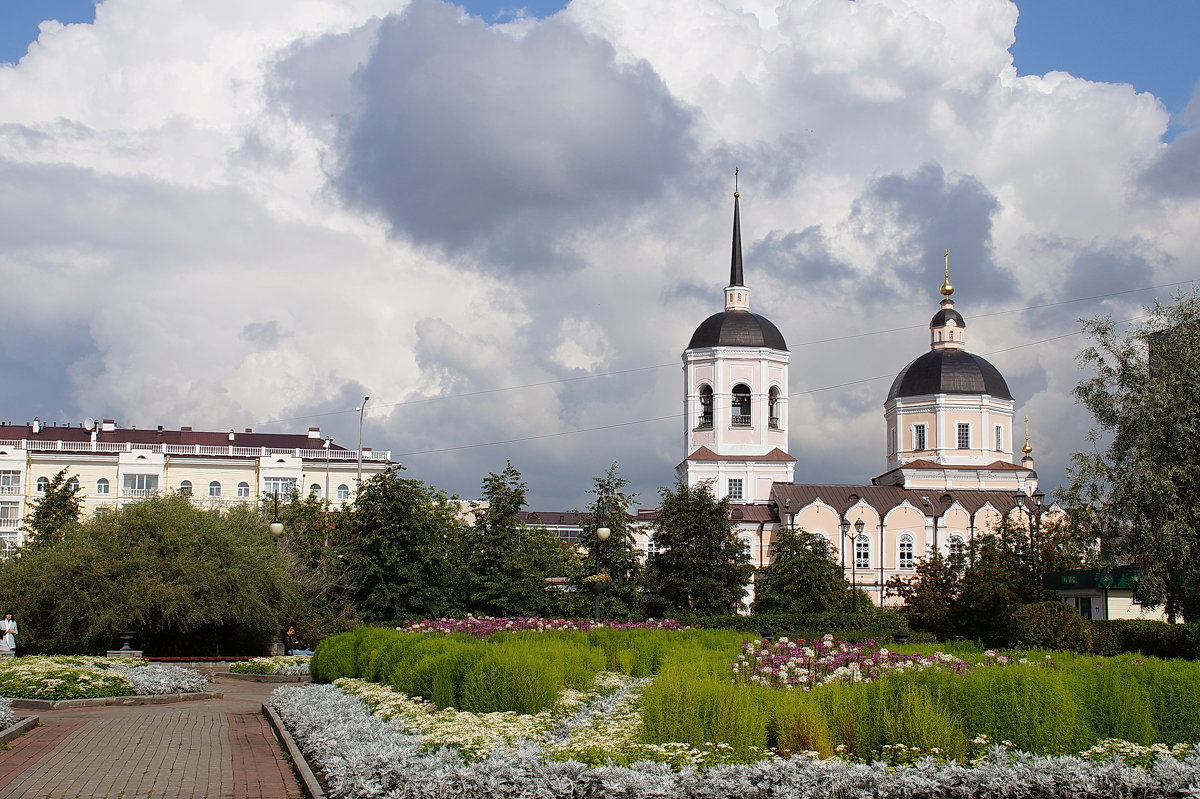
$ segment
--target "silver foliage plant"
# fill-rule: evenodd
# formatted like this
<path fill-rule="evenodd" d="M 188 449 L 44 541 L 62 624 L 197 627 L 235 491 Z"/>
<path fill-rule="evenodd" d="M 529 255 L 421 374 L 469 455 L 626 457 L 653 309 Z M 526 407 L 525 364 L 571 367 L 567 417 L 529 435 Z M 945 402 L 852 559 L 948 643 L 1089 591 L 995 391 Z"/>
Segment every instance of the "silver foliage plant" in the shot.
<path fill-rule="evenodd" d="M 17 721 L 9 699 L 0 696 L 0 731 L 11 726 Z"/>
<path fill-rule="evenodd" d="M 107 670 L 121 675 L 129 681 L 137 695 L 155 695 L 202 692 L 206 690 L 209 683 L 209 677 L 194 670 L 176 666 L 160 664 L 152 664 L 133 667 L 114 666 Z"/>
<path fill-rule="evenodd" d="M 927 759 L 914 766 L 894 767 L 802 758 L 715 767 L 702 772 L 688 768 L 675 772 L 665 764 L 645 762 L 628 767 L 587 767 L 579 763 L 546 760 L 542 746 L 531 742 L 475 763 L 465 763 L 450 749 L 422 752 L 421 737 L 406 734 L 371 714 L 360 700 L 345 695 L 332 685 L 279 688 L 270 700 L 312 765 L 325 774 L 333 799 L 726 799 L 852 799 L 915 799 L 929 797 L 1000 799 L 1034 799 L 1200 797 L 1200 748 L 1195 748 L 1181 761 L 1162 755 L 1149 770 L 1131 767 L 1116 759 L 1096 765 L 1074 757 L 1045 757 L 1007 752 L 994 746 L 989 760 L 974 768 Z"/>

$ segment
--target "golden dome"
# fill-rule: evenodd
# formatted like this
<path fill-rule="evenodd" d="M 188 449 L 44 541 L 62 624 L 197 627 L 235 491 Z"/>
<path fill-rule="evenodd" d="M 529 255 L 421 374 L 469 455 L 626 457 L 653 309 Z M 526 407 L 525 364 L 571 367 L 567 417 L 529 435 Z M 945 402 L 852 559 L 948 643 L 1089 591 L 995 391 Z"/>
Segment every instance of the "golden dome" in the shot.
<path fill-rule="evenodd" d="M 945 275 L 944 282 L 940 289 L 940 293 L 947 298 L 951 296 L 954 290 L 952 285 L 949 280 L 949 252 L 947 248 L 944 253 L 945 261 Z"/>

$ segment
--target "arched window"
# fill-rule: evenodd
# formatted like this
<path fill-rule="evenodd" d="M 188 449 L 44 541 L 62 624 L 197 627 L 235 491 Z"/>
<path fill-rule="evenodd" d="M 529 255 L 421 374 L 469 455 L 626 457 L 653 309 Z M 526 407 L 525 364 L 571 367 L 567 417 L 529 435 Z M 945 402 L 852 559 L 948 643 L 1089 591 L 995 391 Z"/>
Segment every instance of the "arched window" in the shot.
<path fill-rule="evenodd" d="M 914 568 L 914 538 L 910 535 L 906 533 L 900 536 L 898 547 L 898 567 L 901 569 L 910 569 Z"/>
<path fill-rule="evenodd" d="M 952 534 L 949 539 L 949 555 L 952 560 L 962 561 L 965 557 L 966 553 L 966 547 L 964 538 L 958 534 Z"/>
<path fill-rule="evenodd" d="M 768 397 L 768 415 L 769 427 L 773 429 L 780 429 L 779 408 L 779 404 L 780 392 L 778 387 L 773 387 L 769 390 Z"/>
<path fill-rule="evenodd" d="M 699 430 L 713 427 L 713 392 L 711 387 L 707 385 L 702 385 L 699 393 L 700 405 L 700 415 L 697 426 Z"/>
<path fill-rule="evenodd" d="M 186 496 L 191 496 L 193 492 L 193 486 L 190 480 L 182 480 L 179 485 L 179 494 Z"/>
<path fill-rule="evenodd" d="M 250 495 L 250 487 L 248 483 L 243 481 L 238 483 L 237 488 L 237 497 L 242 498 L 248 498 Z"/>
<path fill-rule="evenodd" d="M 732 397 L 732 426 L 751 426 L 752 422 L 751 411 L 751 393 L 749 387 L 744 384 L 739 384 L 733 388 Z"/>
<path fill-rule="evenodd" d="M 68 489 L 74 492 L 78 491 L 80 487 L 79 481 L 77 477 L 72 477 L 68 483 Z"/>
<path fill-rule="evenodd" d="M 310 485 L 309 489 L 309 493 L 315 497 L 315 498 L 320 499 L 322 495 L 321 485 L 315 483 Z"/>
<path fill-rule="evenodd" d="M 222 489 L 220 482 L 216 481 L 213 481 L 209 483 L 208 492 L 209 497 L 221 497 Z"/>
<path fill-rule="evenodd" d="M 865 533 L 861 533 L 855 539 L 854 555 L 856 569 L 867 569 L 871 568 L 871 545 L 869 536 Z"/>
<path fill-rule="evenodd" d="M 35 488 L 36 493 L 43 494 L 49 489 L 49 479 L 43 476 L 36 479 Z"/>
<path fill-rule="evenodd" d="M 342 501 L 349 501 L 349 487 L 345 484 L 340 484 L 337 488 L 337 500 Z"/>
<path fill-rule="evenodd" d="M 107 478 L 99 478 L 96 483 L 96 487 L 95 491 L 97 495 L 108 495 L 110 491 L 110 484 Z"/>

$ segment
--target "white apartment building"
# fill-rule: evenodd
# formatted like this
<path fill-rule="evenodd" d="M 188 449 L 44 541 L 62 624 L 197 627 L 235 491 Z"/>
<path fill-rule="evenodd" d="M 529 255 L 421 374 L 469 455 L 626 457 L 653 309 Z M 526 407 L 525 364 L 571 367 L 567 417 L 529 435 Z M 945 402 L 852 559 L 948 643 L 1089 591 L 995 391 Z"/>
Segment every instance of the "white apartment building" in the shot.
<path fill-rule="evenodd" d="M 44 492 L 55 474 L 64 469 L 78 482 L 85 514 L 167 492 L 188 493 L 199 506 L 216 507 L 257 502 L 264 493 L 286 496 L 296 487 L 302 496 L 327 497 L 336 504 L 354 500 L 360 463 L 364 481 L 390 465 L 390 451 L 347 450 L 322 437 L 320 428 L 311 427 L 306 434 L 196 431 L 187 426 L 176 430 L 119 428 L 113 419 L 74 425 L 45 424 L 36 418 L 26 425 L 0 424 L 0 557 L 25 542 L 21 523 L 31 509 L 31 503 Z"/>

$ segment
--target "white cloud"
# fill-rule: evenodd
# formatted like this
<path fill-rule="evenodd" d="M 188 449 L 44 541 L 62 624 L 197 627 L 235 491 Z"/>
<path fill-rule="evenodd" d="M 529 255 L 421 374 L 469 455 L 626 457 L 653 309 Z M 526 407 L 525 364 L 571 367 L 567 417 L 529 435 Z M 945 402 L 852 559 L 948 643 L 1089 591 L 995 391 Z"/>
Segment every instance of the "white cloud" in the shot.
<path fill-rule="evenodd" d="M 577 0 L 555 18 L 490 26 L 432 0 L 261 0 L 257 3 L 105 0 L 93 25 L 50 26 L 20 64 L 0 68 L 0 269 L 10 296 L 8 336 L 1 348 L 3 418 L 113 416 L 127 423 L 237 427 L 287 418 L 281 429 L 318 424 L 350 446 L 358 433 L 353 406 L 368 392 L 367 443 L 401 453 L 451 450 L 404 458 L 414 475 L 467 495 L 508 457 L 525 472 L 537 505 L 582 506 L 590 479 L 618 459 L 648 504 L 682 456 L 679 419 L 680 398 L 679 354 L 697 323 L 719 308 L 728 263 L 731 169 L 740 165 L 746 268 L 755 308 L 774 319 L 793 348 L 793 393 L 791 424 L 798 479 L 865 480 L 883 469 L 881 405 L 892 375 L 927 346 L 926 324 L 936 305 L 942 249 L 948 246 L 971 347 L 1003 370 L 1033 424 L 1040 472 L 1054 485 L 1089 422 L 1070 397 L 1078 338 L 1000 352 L 1071 331 L 1078 316 L 1104 311 L 1126 319 L 1153 293 L 994 317 L 991 311 L 1192 278 L 1200 247 L 1191 132 L 1163 144 L 1168 115 L 1154 97 L 1057 73 L 1017 78 L 1009 56 L 1017 9 L 1003 0 L 957 4 L 936 0 L 681 0 L 668 13 L 641 0 Z M 474 450 L 452 448 L 528 437 L 535 440 Z M 586 427 L 602 432 L 534 438 Z"/>

